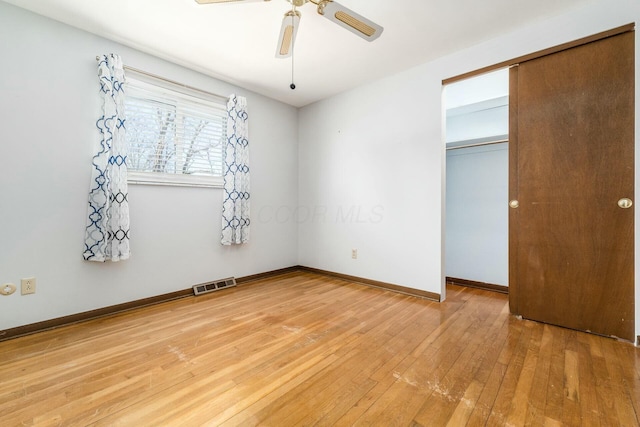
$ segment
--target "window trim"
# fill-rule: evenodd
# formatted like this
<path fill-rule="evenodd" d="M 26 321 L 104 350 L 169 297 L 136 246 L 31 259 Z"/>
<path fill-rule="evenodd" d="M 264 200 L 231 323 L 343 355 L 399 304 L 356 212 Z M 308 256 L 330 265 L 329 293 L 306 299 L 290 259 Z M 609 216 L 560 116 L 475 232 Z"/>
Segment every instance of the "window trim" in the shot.
<path fill-rule="evenodd" d="M 126 77 L 136 81 L 137 85 L 146 90 L 152 88 L 159 93 L 166 91 L 174 92 L 183 97 L 193 97 L 208 103 L 215 104 L 212 108 L 226 112 L 226 104 L 228 98 L 202 90 L 130 67 L 125 66 Z M 188 187 L 215 188 L 224 188 L 224 176 L 179 174 L 137 171 L 129 169 L 127 180 L 128 184 L 141 185 L 175 186 Z M 224 149 L 221 158 L 224 163 Z M 127 92 L 127 85 L 125 87 L 125 97 Z M 130 83 L 126 80 L 126 85 Z"/>

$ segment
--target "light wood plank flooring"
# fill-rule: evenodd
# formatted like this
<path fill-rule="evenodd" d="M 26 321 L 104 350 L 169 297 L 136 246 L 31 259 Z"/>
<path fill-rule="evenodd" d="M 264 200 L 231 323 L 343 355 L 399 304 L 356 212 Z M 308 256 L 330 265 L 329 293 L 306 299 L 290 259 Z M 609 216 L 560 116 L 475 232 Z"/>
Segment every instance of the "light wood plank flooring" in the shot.
<path fill-rule="evenodd" d="M 640 350 L 631 344 L 510 317 L 506 295 L 451 286 L 446 303 L 438 303 L 301 271 L 198 297 L 179 300 L 0 343 L 0 426 L 201 426 L 293 426 L 300 425 L 459 426 L 498 425 L 568 426 L 638 426 L 640 409 Z"/>

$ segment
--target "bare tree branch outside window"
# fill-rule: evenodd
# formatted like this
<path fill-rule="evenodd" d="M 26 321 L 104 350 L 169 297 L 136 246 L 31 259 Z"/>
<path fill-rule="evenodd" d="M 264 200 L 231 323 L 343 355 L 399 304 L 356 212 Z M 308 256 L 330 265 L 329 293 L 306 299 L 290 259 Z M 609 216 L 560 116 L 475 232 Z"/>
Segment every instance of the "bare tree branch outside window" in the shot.
<path fill-rule="evenodd" d="M 222 113 L 220 108 L 211 112 L 198 104 L 194 110 L 193 104 L 184 109 L 180 100 L 170 102 L 133 95 L 128 97 L 126 102 L 127 116 L 126 124 L 129 146 L 128 167 L 133 171 L 164 174 L 222 176 L 222 150 L 225 139 L 226 127 L 226 115 Z"/>

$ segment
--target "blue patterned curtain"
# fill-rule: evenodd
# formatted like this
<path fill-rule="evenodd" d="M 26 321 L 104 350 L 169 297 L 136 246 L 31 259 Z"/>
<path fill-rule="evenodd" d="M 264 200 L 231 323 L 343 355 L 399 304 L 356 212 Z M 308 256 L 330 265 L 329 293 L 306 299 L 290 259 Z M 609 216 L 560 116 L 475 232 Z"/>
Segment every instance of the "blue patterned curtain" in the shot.
<path fill-rule="evenodd" d="M 222 223 L 222 234 L 221 243 L 224 245 L 241 244 L 249 241 L 250 227 L 250 181 L 249 158 L 248 119 L 246 98 L 234 95 L 230 95 L 227 107 L 227 140 L 225 145 L 224 162 L 224 181 Z"/>
<path fill-rule="evenodd" d="M 129 244 L 129 212 L 127 178 L 124 103 L 124 85 L 125 79 L 122 61 L 118 55 L 111 54 L 100 57 L 98 63 L 98 73 L 102 103 L 102 116 L 95 122 L 101 136 L 92 163 L 92 175 L 88 206 L 88 217 L 85 238 L 84 260 L 92 261 L 116 261 L 128 259 L 130 255 Z"/>

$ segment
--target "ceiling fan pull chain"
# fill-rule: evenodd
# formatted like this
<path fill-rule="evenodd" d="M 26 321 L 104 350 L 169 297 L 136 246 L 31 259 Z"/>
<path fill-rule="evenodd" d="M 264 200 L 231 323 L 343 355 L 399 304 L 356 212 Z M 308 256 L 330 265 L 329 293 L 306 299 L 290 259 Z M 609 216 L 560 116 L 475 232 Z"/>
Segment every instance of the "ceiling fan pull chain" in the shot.
<path fill-rule="evenodd" d="M 290 88 L 295 91 L 296 86 L 294 82 L 294 66 L 295 44 L 295 37 L 292 38 L 291 53 L 291 62 L 292 60 L 291 69 L 291 81 Z M 293 8 L 294 14 L 292 14 L 291 21 L 292 23 L 292 27 L 294 27 L 295 23 L 294 17 L 295 13 L 295 5 Z M 293 33 L 295 34 L 295 28 L 293 28 Z"/>

